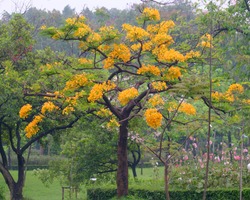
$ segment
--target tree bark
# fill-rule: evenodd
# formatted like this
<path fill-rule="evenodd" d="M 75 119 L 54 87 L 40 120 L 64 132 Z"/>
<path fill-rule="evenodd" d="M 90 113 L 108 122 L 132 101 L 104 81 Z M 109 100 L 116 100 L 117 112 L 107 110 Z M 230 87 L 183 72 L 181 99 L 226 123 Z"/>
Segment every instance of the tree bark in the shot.
<path fill-rule="evenodd" d="M 128 128 L 128 121 L 123 121 L 119 129 L 118 152 L 117 150 L 117 154 L 118 160 L 117 181 L 117 192 L 118 198 L 129 195 L 128 194 L 128 165 L 127 150 L 127 146 Z"/>
<path fill-rule="evenodd" d="M 169 180 L 168 167 L 169 169 L 168 160 L 166 160 L 164 164 L 164 176 L 165 186 L 166 200 L 170 200 L 169 189 L 169 183 L 167 182 L 169 182 L 168 178 Z"/>

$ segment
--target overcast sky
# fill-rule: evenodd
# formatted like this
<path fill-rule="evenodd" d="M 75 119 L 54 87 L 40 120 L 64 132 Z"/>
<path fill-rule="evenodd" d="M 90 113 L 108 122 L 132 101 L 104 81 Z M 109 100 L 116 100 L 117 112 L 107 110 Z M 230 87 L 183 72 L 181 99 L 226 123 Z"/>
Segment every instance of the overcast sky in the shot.
<path fill-rule="evenodd" d="M 134 3 L 140 3 L 140 0 L 0 0 L 0 13 L 1 15 L 4 10 L 10 13 L 12 12 L 19 11 L 20 11 L 21 8 L 24 12 L 26 6 L 29 5 L 35 7 L 39 9 L 53 10 L 54 9 L 61 11 L 63 10 L 63 9 L 66 5 L 70 5 L 71 8 L 75 8 L 77 12 L 81 11 L 83 7 L 87 7 L 91 9 L 91 10 L 96 8 L 99 7 L 105 7 L 109 9 L 112 8 L 124 9 L 127 8 Z"/>

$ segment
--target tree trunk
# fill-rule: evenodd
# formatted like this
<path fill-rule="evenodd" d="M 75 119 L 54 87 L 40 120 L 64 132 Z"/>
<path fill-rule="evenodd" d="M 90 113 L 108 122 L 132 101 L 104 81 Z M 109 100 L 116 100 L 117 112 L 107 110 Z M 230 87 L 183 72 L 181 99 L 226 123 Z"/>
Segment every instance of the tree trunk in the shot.
<path fill-rule="evenodd" d="M 25 161 L 22 155 L 17 155 L 18 161 L 18 178 L 17 182 L 12 183 L 9 188 L 10 190 L 10 194 L 11 200 L 22 200 L 23 198 L 23 194 L 24 180 L 25 177 L 24 176 L 25 166 L 24 168 Z"/>
<path fill-rule="evenodd" d="M 128 126 L 128 122 L 126 121 L 122 123 L 119 129 L 119 133 L 118 148 L 117 153 L 118 161 L 117 180 L 117 192 L 118 198 L 129 195 L 128 194 L 128 166 L 127 149 Z"/>
<path fill-rule="evenodd" d="M 131 167 L 134 179 L 135 178 L 137 178 L 136 165 L 131 165 Z"/>
<path fill-rule="evenodd" d="M 165 186 L 166 200 L 170 200 L 169 189 L 169 183 L 167 182 L 169 182 L 168 178 L 169 180 L 168 171 L 169 165 L 168 164 L 168 160 L 166 160 L 164 164 L 164 176 Z"/>
<path fill-rule="evenodd" d="M 228 132 L 228 144 L 230 156 L 230 162 L 232 163 L 233 162 L 233 158 L 232 147 L 232 141 L 231 132 Z"/>
<path fill-rule="evenodd" d="M 10 199 L 13 200 L 22 200 L 23 198 L 22 189 L 23 191 L 23 185 L 22 185 L 19 183 L 14 183 L 10 189 Z"/>

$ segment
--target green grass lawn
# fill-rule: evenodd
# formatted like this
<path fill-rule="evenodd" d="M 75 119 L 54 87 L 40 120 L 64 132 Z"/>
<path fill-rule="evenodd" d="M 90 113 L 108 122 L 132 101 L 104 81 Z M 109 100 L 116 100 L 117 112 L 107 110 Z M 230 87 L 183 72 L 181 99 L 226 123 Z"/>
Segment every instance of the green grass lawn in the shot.
<path fill-rule="evenodd" d="M 33 175 L 32 171 L 28 171 L 27 174 L 24 190 L 24 197 L 28 200 L 61 200 L 62 198 L 62 187 L 59 182 L 60 181 L 54 180 L 54 182 L 47 187 L 38 179 L 38 177 Z M 150 182 L 156 179 L 162 179 L 163 181 L 163 167 L 158 167 L 156 171 L 152 168 L 144 168 L 142 171 L 142 175 L 141 173 L 141 168 L 137 168 L 138 181 L 139 179 L 143 182 L 140 184 L 144 184 L 143 181 L 149 186 Z M 9 191 L 4 181 L 2 176 L 0 174 L 0 187 L 4 188 L 5 195 L 7 200 L 9 199 Z M 85 200 L 86 198 L 86 190 L 82 187 L 81 190 L 79 194 L 77 199 L 80 200 Z M 133 181 L 133 177 L 131 171 L 132 170 L 129 170 L 130 174 L 129 173 L 130 179 L 129 184 L 134 185 L 138 185 L 138 182 Z M 65 200 L 68 199 L 69 195 L 69 190 L 65 190 Z M 16 178 L 17 176 L 17 171 L 13 171 L 11 172 Z M 153 182 L 151 186 L 156 186 Z"/>
<path fill-rule="evenodd" d="M 23 194 L 26 200 L 61 200 L 62 198 L 62 188 L 59 182 L 55 180 L 54 182 L 47 187 L 35 176 L 33 175 L 32 171 L 28 171 L 27 174 L 24 190 Z M 6 195 L 6 200 L 10 199 L 9 196 L 9 191 L 4 181 L 2 176 L 0 176 L 0 187 L 4 187 L 5 197 Z M 83 189 L 78 195 L 78 199 L 82 200 L 86 199 L 86 191 Z M 65 190 L 65 200 L 68 199 L 69 195 L 69 190 Z M 17 176 L 17 171 L 12 171 L 13 176 Z"/>

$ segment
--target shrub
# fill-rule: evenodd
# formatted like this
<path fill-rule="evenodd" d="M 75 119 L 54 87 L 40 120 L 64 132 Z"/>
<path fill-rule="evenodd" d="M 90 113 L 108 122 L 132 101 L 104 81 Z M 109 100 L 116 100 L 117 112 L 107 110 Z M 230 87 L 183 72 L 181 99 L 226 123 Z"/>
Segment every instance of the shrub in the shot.
<path fill-rule="evenodd" d="M 4 190 L 1 186 L 0 188 L 0 200 L 5 200 L 5 196 L 4 198 L 5 195 Z"/>
<path fill-rule="evenodd" d="M 131 188 L 129 191 L 129 196 L 128 196 L 122 199 L 127 200 L 133 199 L 138 200 L 144 199 L 151 200 L 164 200 L 166 199 L 164 190 L 155 190 L 135 189 Z M 89 188 L 87 191 L 87 199 L 92 200 L 115 200 L 116 198 L 116 189 L 112 188 Z M 218 189 L 214 190 L 208 190 L 207 193 L 206 199 L 209 200 L 215 200 L 213 199 L 220 200 L 238 200 L 239 198 L 239 190 L 237 189 Z M 203 192 L 192 191 L 184 190 L 177 190 L 175 191 L 170 191 L 170 198 L 176 200 L 176 199 L 181 200 L 187 200 L 191 199 L 194 200 L 198 200 L 202 199 L 203 193 Z M 249 188 L 243 190 L 243 199 L 248 200 L 246 199 L 250 199 L 250 189 Z"/>

